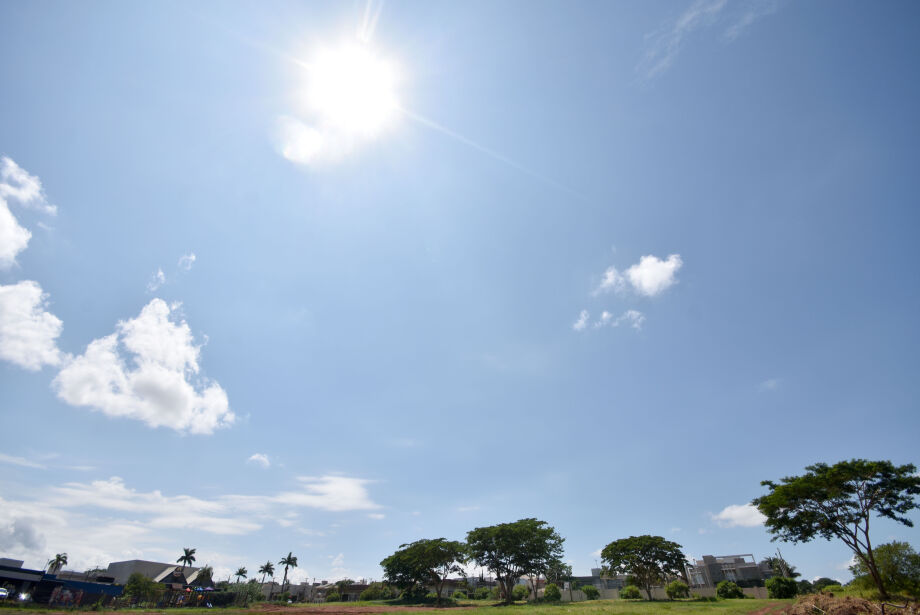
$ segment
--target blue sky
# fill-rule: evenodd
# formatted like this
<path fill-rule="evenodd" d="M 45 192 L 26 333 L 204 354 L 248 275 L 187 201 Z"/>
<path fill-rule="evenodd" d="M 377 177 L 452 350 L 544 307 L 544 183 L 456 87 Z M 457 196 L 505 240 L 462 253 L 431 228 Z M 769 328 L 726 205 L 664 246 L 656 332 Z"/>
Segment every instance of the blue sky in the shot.
<path fill-rule="evenodd" d="M 566 536 L 566 557 L 585 575 L 607 542 L 639 533 L 661 534 L 683 545 L 687 554 L 772 553 L 776 546 L 745 503 L 762 493 L 759 481 L 797 473 L 810 463 L 860 457 L 917 463 L 920 278 L 917 273 L 918 9 L 914 3 L 794 2 L 700 0 L 663 3 L 403 2 L 307 3 L 2 3 L 0 18 L 0 377 L 3 443 L 0 447 L 0 552 L 36 567 L 63 550 L 77 569 L 133 557 L 173 562 L 189 546 L 223 575 L 295 552 L 300 562 L 294 578 L 380 577 L 378 562 L 400 544 L 424 537 L 462 538 L 474 527 L 535 515 Z M 805 576 L 847 577 L 848 550 L 841 544 L 778 545 Z M 878 523 L 874 540 L 920 541 L 918 530 Z"/>

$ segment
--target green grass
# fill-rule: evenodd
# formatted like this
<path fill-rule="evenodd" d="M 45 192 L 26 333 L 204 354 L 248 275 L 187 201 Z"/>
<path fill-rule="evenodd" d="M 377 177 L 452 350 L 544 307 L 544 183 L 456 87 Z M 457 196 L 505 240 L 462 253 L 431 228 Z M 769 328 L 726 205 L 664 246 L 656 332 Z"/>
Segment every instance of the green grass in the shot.
<path fill-rule="evenodd" d="M 445 608 L 446 615 L 526 615 L 746 615 L 770 606 L 784 607 L 792 604 L 795 600 L 772 600 L 738 599 L 713 602 L 679 601 L 670 602 L 666 601 L 649 602 L 641 601 L 604 600 L 551 604 L 528 604 L 520 603 L 505 607 L 496 606 L 493 601 L 461 601 L 460 606 L 473 608 Z M 204 608 L 147 609 L 135 608 L 120 609 L 113 613 L 145 615 L 239 615 L 262 613 L 261 609 L 257 606 L 249 609 L 231 607 L 210 609 Z M 288 607 L 300 611 L 307 609 L 321 615 L 323 611 L 366 606 L 378 606 L 391 604 L 385 601 L 369 602 L 342 602 L 322 604 L 293 604 Z M 30 613 L 59 612 L 63 610 L 34 607 L 21 609 L 9 608 L 4 611 L 21 611 Z M 400 607 L 400 612 L 419 615 L 414 606 L 394 605 Z M 774 615 L 774 608 L 769 615 Z"/>

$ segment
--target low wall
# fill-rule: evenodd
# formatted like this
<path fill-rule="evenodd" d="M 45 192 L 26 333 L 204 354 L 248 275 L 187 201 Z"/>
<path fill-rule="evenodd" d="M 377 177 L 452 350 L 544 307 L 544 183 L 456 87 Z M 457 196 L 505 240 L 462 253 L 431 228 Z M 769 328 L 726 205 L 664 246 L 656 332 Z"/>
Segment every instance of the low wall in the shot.
<path fill-rule="evenodd" d="M 580 590 L 572 590 L 570 599 L 570 592 L 567 590 L 562 590 L 562 601 L 567 602 L 572 601 L 577 602 L 587 600 L 585 593 Z M 753 587 L 751 588 L 742 588 L 746 597 L 761 599 L 768 598 L 766 587 Z M 691 595 L 695 594 L 701 597 L 716 597 L 716 592 L 715 588 L 691 588 Z M 600 599 L 619 599 L 619 591 L 615 589 L 600 589 Z M 653 600 L 667 600 L 668 598 L 664 587 L 653 587 L 651 592 Z M 643 588 L 641 591 L 644 599 L 647 596 Z"/>

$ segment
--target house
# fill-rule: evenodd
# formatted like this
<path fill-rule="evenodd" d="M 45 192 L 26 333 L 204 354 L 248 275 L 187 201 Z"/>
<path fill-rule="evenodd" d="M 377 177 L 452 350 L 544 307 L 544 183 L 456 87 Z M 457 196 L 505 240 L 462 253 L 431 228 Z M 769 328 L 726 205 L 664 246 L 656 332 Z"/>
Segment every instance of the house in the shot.
<path fill-rule="evenodd" d="M 183 589 L 185 585 L 189 585 L 194 583 L 201 569 L 188 566 L 183 568 L 179 565 L 141 560 L 129 560 L 125 561 L 109 563 L 105 576 L 113 578 L 115 583 L 121 585 L 125 584 L 130 576 L 136 572 L 156 582 L 163 583 L 170 589 Z"/>
<path fill-rule="evenodd" d="M 772 570 L 766 562 L 757 563 L 752 553 L 735 555 L 716 556 L 708 555 L 686 566 L 686 571 L 688 583 L 691 587 L 703 587 L 712 588 L 722 581 L 732 581 L 742 587 L 762 587 L 766 579 L 772 577 Z"/>

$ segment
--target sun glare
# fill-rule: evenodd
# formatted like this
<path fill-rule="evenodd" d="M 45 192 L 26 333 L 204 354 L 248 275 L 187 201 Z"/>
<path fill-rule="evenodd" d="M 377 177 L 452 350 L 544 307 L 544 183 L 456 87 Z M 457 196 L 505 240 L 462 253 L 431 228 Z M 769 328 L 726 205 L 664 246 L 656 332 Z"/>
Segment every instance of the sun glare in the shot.
<path fill-rule="evenodd" d="M 321 50 L 309 65 L 306 101 L 311 111 L 336 130 L 357 136 L 374 137 L 391 123 L 398 109 L 396 93 L 396 73 L 392 64 L 373 53 L 371 49 L 362 45 L 350 44 L 335 48 Z"/>

